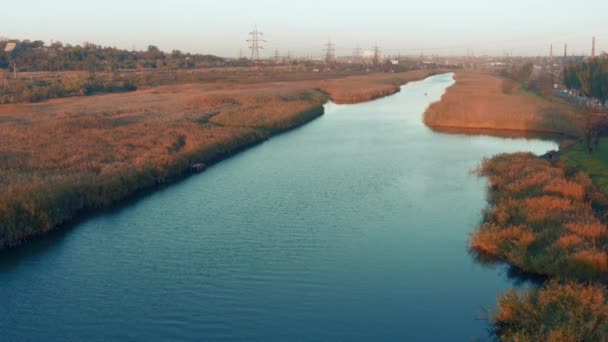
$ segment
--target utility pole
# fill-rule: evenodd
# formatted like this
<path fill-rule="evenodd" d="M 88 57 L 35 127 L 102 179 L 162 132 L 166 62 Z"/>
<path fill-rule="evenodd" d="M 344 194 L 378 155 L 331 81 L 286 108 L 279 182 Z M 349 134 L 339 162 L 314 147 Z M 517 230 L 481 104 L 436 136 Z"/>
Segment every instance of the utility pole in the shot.
<path fill-rule="evenodd" d="M 254 30 L 250 33 L 250 37 L 252 37 L 246 41 L 250 43 L 251 57 L 252 62 L 259 62 L 260 58 L 260 50 L 264 50 L 263 49 L 262 43 L 267 42 L 266 40 L 262 39 L 263 33 L 259 31 L 258 32 L 257 26 L 254 26 Z"/>
<path fill-rule="evenodd" d="M 597 37 L 593 36 L 592 41 L 592 57 L 595 57 L 596 55 L 596 38 Z"/>
<path fill-rule="evenodd" d="M 328 66 L 331 66 L 333 63 L 335 56 L 335 50 L 334 45 L 329 38 L 328 41 L 325 45 L 326 46 L 325 51 L 326 52 L 325 61 Z"/>
<path fill-rule="evenodd" d="M 359 63 L 361 60 L 362 53 L 362 49 L 360 48 L 358 44 L 357 43 L 357 47 L 354 49 L 353 56 L 353 60 L 355 63 Z"/>
<path fill-rule="evenodd" d="M 373 56 L 372 61 L 373 65 L 377 67 L 380 63 L 380 50 L 377 44 L 377 42 L 373 47 Z"/>

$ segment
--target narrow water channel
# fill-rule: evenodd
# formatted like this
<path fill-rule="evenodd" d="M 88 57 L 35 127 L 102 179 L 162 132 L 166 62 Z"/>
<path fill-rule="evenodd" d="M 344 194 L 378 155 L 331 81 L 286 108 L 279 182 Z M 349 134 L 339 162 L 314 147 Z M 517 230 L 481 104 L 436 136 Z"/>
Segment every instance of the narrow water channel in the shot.
<path fill-rule="evenodd" d="M 496 295 L 518 281 L 508 277 L 505 267 L 479 266 L 467 252 L 468 233 L 481 221 L 481 211 L 486 205 L 485 181 L 470 173 L 482 159 L 501 152 L 528 151 L 541 153 L 557 147 L 553 141 L 435 133 L 423 125 L 421 117 L 429 103 L 439 100 L 445 89 L 454 82 L 451 73 L 405 85 L 400 93 L 374 102 L 354 105 L 327 104 L 325 115 L 305 126 L 272 139 L 208 169 L 204 173 L 137 200 L 113 211 L 92 217 L 63 232 L 39 239 L 24 247 L 0 254 L 0 341 L 109 341 L 114 340 L 147 341 L 257 340 L 264 341 L 377 341 L 381 340 L 460 341 L 487 337 L 487 322 L 478 318 L 495 305 Z"/>

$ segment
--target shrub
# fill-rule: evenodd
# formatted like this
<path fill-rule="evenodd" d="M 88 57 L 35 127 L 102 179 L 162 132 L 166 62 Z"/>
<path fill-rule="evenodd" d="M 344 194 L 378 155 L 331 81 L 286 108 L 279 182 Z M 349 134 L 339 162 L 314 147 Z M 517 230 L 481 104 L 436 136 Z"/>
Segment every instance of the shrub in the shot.
<path fill-rule="evenodd" d="M 471 234 L 470 243 L 471 250 L 485 260 L 505 261 L 527 272 L 545 275 L 570 277 L 580 279 L 608 279 L 608 268 L 606 254 L 608 247 L 608 231 L 606 226 L 599 218 L 588 199 L 600 198 L 599 191 L 584 173 L 566 173 L 562 166 L 540 158 L 528 153 L 498 155 L 483 162 L 478 171 L 480 175 L 489 177 L 491 195 L 490 200 L 492 206 L 485 216 L 483 224 Z"/>
<path fill-rule="evenodd" d="M 494 326 L 494 333 L 501 341 L 604 341 L 608 339 L 608 310 L 607 293 L 605 287 L 599 284 L 593 285 L 580 284 L 574 282 L 560 283 L 556 281 L 551 281 L 542 288 L 524 290 L 520 293 L 514 290 L 509 291 L 499 297 L 496 311 L 491 319 Z"/>

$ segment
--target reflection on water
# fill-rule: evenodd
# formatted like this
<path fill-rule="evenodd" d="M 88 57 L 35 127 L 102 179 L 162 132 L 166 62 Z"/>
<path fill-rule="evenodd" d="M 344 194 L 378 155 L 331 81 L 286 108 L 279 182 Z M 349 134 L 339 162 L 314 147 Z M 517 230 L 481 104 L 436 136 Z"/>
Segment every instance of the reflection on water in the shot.
<path fill-rule="evenodd" d="M 514 139 L 519 138 L 539 140 L 551 142 L 560 142 L 565 139 L 569 139 L 566 135 L 546 132 L 536 132 L 516 130 L 496 130 L 490 129 L 468 128 L 438 127 L 431 127 L 430 129 L 438 133 L 459 135 L 472 136 L 485 136 L 509 139 Z"/>
<path fill-rule="evenodd" d="M 497 293 L 519 282 L 504 265 L 480 265 L 467 252 L 468 233 L 481 222 L 481 211 L 486 205 L 486 181 L 469 173 L 481 159 L 501 152 L 524 151 L 543 153 L 557 146 L 548 140 L 446 134 L 434 132 L 423 125 L 420 117 L 431 101 L 436 101 L 453 81 L 451 75 L 442 75 L 405 86 L 397 95 L 369 103 L 354 105 L 327 104 L 326 115 L 305 126 L 273 139 L 208 169 L 202 174 L 138 199 L 119 209 L 89 217 L 68 230 L 47 236 L 19 249 L 0 255 L 0 328 L 4 341 L 124 340 L 153 341 L 248 340 L 277 341 L 294 340 L 332 341 L 339 340 L 467 340 L 487 336 L 487 323 L 477 316 L 494 306 Z"/>

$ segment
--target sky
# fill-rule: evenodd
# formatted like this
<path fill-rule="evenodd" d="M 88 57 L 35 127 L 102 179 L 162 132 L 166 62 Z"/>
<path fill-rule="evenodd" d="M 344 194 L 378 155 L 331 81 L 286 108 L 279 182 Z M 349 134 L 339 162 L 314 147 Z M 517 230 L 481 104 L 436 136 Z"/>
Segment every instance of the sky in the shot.
<path fill-rule="evenodd" d="M 503 55 L 506 50 L 514 55 L 548 55 L 551 43 L 557 56 L 563 53 L 564 44 L 568 44 L 568 52 L 590 55 L 592 35 L 597 37 L 598 51 L 608 50 L 608 0 L 507 0 L 503 1 L 487 0 L 365 0 L 307 0 L 303 1 L 275 0 L 163 0 L 107 0 L 99 1 L 75 0 L 22 0 L 4 2 L 0 24 L 0 36 L 16 39 L 57 40 L 74 45 L 87 41 L 106 46 L 142 50 L 153 44 L 166 51 L 177 49 L 185 52 L 206 53 L 229 57 L 249 54 L 247 39 L 254 26 L 264 33 L 263 55 L 272 57 L 277 49 L 280 55 L 286 55 L 288 51 L 295 56 L 322 55 L 325 43 L 330 39 L 335 45 L 337 55 L 350 55 L 357 46 L 367 50 L 377 43 L 384 54 L 420 55 L 465 55 L 470 51 L 478 55 Z"/>

